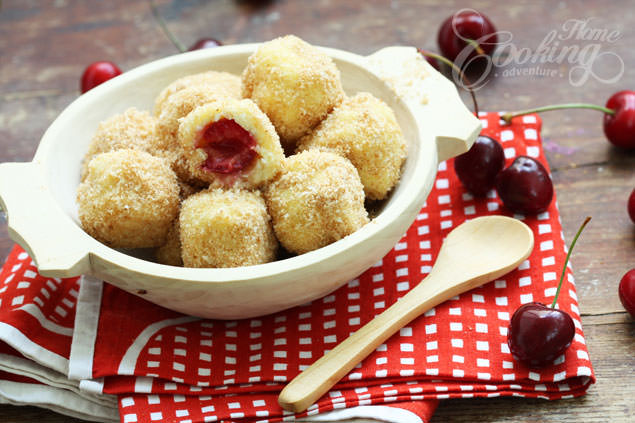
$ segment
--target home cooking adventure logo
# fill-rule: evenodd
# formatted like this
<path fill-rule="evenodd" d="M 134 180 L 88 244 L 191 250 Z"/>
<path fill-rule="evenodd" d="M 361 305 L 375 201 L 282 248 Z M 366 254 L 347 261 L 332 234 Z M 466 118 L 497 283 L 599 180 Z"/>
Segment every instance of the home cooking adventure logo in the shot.
<path fill-rule="evenodd" d="M 509 77 L 520 76 L 553 77 L 567 77 L 572 87 L 580 87 L 592 78 L 602 83 L 610 84 L 618 81 L 625 72 L 625 64 L 621 57 L 609 48 L 623 37 L 617 29 L 600 28 L 594 25 L 594 18 L 566 20 L 559 28 L 549 31 L 535 49 L 517 46 L 513 41 L 513 34 L 508 31 L 496 31 L 496 39 L 490 34 L 474 40 L 464 37 L 456 27 L 456 16 L 468 12 L 479 13 L 471 9 L 463 9 L 453 14 L 452 27 L 456 36 L 466 42 L 466 46 L 453 61 L 460 69 L 465 70 L 476 64 L 483 67 L 477 78 L 471 77 L 469 83 L 462 80 L 461 76 L 455 68 L 452 73 L 454 81 L 465 88 L 468 84 L 475 91 L 487 83 L 489 74 L 493 72 L 495 76 Z M 478 45 L 491 45 L 493 39 L 497 46 L 492 56 L 478 52 Z"/>

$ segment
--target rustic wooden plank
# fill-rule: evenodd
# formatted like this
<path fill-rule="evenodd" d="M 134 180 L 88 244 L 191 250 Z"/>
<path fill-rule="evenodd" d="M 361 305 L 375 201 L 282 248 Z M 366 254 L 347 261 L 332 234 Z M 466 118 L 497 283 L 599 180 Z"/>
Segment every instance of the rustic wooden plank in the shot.
<path fill-rule="evenodd" d="M 49 423 L 82 423 L 86 421 L 61 415 L 50 410 L 29 406 L 0 405 L 0 420 L 9 423 L 26 423 L 30 422 Z"/>

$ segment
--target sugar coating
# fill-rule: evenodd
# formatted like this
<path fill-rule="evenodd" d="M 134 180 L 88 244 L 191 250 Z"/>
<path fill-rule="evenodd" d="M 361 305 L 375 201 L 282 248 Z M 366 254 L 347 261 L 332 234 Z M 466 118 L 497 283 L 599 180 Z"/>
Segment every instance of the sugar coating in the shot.
<path fill-rule="evenodd" d="M 298 142 L 298 151 L 311 149 L 330 150 L 349 159 L 358 171 L 367 198 L 373 200 L 384 199 L 400 178 L 402 164 L 405 160 L 407 151 L 406 141 L 392 109 L 380 100 L 368 93 L 359 93 L 354 96 L 346 99 L 338 106 L 311 132 Z"/>
<path fill-rule="evenodd" d="M 98 154 L 89 163 L 86 178 L 79 186 L 77 196 L 79 219 L 84 230 L 99 241 L 114 248 L 145 248 L 161 246 L 165 241 L 167 233 L 178 212 L 179 204 L 179 188 L 176 176 L 165 161 L 144 152 L 128 149 Z"/>
<path fill-rule="evenodd" d="M 81 178 L 84 179 L 87 171 L 87 165 L 94 156 L 101 153 L 123 149 L 130 149 L 149 152 L 157 142 L 157 120 L 146 111 L 140 111 L 135 108 L 129 108 L 123 113 L 115 115 L 100 123 L 90 142 L 88 150 L 85 156 L 81 171 Z"/>
<path fill-rule="evenodd" d="M 180 120 L 186 116 L 197 107 L 215 101 L 229 97 L 234 98 L 240 98 L 240 91 L 227 86 L 226 89 L 218 89 L 207 83 L 181 89 L 175 92 L 164 101 L 159 115 L 157 128 L 158 134 L 158 142 L 151 153 L 167 159 L 179 178 L 193 185 L 206 185 L 203 181 L 198 180 L 190 171 L 177 138 Z"/>
<path fill-rule="evenodd" d="M 182 255 L 183 262 L 186 267 L 234 267 L 254 265 L 274 261 L 278 244 L 275 237 L 263 198 L 259 191 L 210 189 L 192 195 L 183 201 L 179 218 Z"/>
<path fill-rule="evenodd" d="M 160 116 L 168 98 L 178 91 L 192 86 L 203 85 L 207 85 L 211 91 L 214 91 L 218 97 L 231 97 L 240 98 L 241 86 L 241 79 L 237 76 L 226 72 L 209 71 L 185 76 L 174 81 L 161 91 L 155 100 L 153 111 L 155 116 Z"/>
<path fill-rule="evenodd" d="M 346 159 L 334 153 L 311 150 L 284 159 L 282 171 L 264 191 L 267 204 L 278 240 L 288 251 L 300 254 L 323 247 L 356 231 L 368 222 L 368 214 L 364 207 L 364 190 L 355 167 Z"/>
<path fill-rule="evenodd" d="M 181 122 L 179 129 L 178 137 L 191 173 L 196 178 L 215 186 L 253 188 L 260 186 L 275 176 L 280 169 L 284 155 L 279 138 L 273 126 L 267 116 L 250 100 L 225 99 L 198 107 L 186 116 Z M 202 167 L 208 156 L 204 149 L 196 147 L 202 130 L 210 123 L 216 122 L 222 119 L 229 119 L 234 121 L 249 133 L 255 140 L 257 144 L 255 148 L 258 155 L 254 164 L 250 167 L 236 174 L 224 175 L 205 170 Z"/>
<path fill-rule="evenodd" d="M 295 141 L 320 122 L 344 97 L 339 71 L 330 57 L 297 37 L 288 35 L 262 44 L 250 57 L 242 76 L 242 93 L 244 98 L 250 98 L 265 112 L 272 122 L 286 147 L 295 145 Z"/>

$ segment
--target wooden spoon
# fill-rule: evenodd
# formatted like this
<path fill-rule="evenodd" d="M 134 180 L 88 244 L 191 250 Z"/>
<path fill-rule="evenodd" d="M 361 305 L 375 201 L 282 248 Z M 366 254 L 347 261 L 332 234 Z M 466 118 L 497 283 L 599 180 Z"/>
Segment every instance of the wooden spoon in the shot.
<path fill-rule="evenodd" d="M 530 255 L 534 243 L 532 230 L 519 220 L 503 216 L 487 216 L 470 220 L 460 225 L 448 234 L 439 252 L 436 262 L 429 275 L 414 288 L 390 307 L 322 357 L 291 381 L 282 391 L 278 399 L 282 408 L 295 412 L 303 412 L 360 362 L 397 331 L 417 317 L 433 307 L 459 294 L 487 283 L 511 271 Z"/>

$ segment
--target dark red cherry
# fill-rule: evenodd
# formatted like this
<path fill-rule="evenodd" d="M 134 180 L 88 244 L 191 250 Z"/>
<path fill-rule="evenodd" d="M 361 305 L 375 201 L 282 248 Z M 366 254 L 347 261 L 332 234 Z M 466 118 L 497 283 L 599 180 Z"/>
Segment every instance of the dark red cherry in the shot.
<path fill-rule="evenodd" d="M 200 137 L 196 145 L 197 148 L 201 148 L 207 154 L 207 158 L 202 165 L 202 169 L 209 172 L 224 174 L 233 174 L 238 172 L 253 165 L 258 156 L 257 148 L 257 143 L 252 135 L 235 121 L 231 119 L 223 118 L 220 120 L 210 123 L 201 130 Z"/>
<path fill-rule="evenodd" d="M 454 169 L 459 179 L 467 190 L 477 196 L 485 196 L 494 186 L 498 173 L 503 169 L 505 160 L 503 149 L 498 141 L 487 136 L 480 135 L 474 143 L 469 151 L 456 157 L 454 161 Z"/>
<path fill-rule="evenodd" d="M 633 223 L 635 223 L 635 190 L 634 188 L 628 200 L 628 203 L 627 208 L 629 216 Z"/>
<path fill-rule="evenodd" d="M 203 38 L 198 40 L 186 51 L 191 51 L 210 48 L 214 48 L 217 47 L 222 46 L 222 43 L 218 40 L 211 38 Z"/>
<path fill-rule="evenodd" d="M 114 63 L 107 61 L 99 61 L 91 64 L 85 68 L 81 78 L 80 88 L 82 93 L 84 93 L 98 85 L 121 74 L 121 70 Z"/>
<path fill-rule="evenodd" d="M 605 107 L 614 111 L 614 115 L 604 113 L 603 128 L 606 136 L 609 141 L 616 146 L 627 149 L 635 149 L 635 91 L 627 90 L 623 90 L 612 95 L 608 100 Z"/>
<path fill-rule="evenodd" d="M 491 55 L 495 49 L 498 39 L 496 33 L 496 29 L 490 20 L 484 15 L 472 9 L 463 9 L 446 19 L 442 24 L 439 31 L 437 40 L 441 53 L 450 60 L 454 61 L 461 51 L 469 45 L 468 40 L 475 41 L 486 55 Z M 470 46 L 472 53 L 466 57 L 471 58 L 477 55 L 475 47 Z"/>
<path fill-rule="evenodd" d="M 635 269 L 630 269 L 622 278 L 619 285 L 619 290 L 618 290 L 620 299 L 625 309 L 630 313 L 633 318 L 635 318 Z"/>
<path fill-rule="evenodd" d="M 551 179 L 543 165 L 531 157 L 523 156 L 518 156 L 511 165 L 499 173 L 496 179 L 496 189 L 500 198 L 506 207 L 514 212 L 525 214 L 535 214 L 546 210 L 551 202 L 553 195 L 553 185 Z"/>
<path fill-rule="evenodd" d="M 542 367 L 550 364 L 568 348 L 575 334 L 575 328 L 572 318 L 566 313 L 560 310 L 551 308 L 539 303 L 529 303 L 523 305 L 516 310 L 511 319 L 508 331 L 508 344 L 513 357 L 519 361 L 530 367 Z"/>

